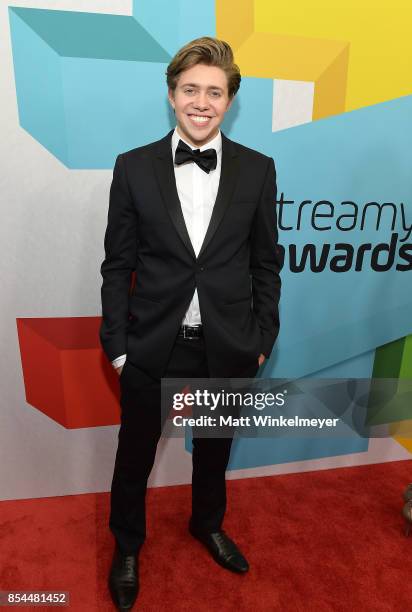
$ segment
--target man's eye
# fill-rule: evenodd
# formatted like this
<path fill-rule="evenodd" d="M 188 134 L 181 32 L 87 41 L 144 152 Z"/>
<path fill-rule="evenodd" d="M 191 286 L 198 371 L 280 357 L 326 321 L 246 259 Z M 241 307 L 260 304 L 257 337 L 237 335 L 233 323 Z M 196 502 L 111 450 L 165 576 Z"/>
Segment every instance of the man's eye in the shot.
<path fill-rule="evenodd" d="M 220 92 L 216 91 L 211 93 L 214 95 L 212 96 L 218 97 L 220 96 Z"/>
<path fill-rule="evenodd" d="M 185 93 L 192 93 L 193 91 L 193 89 L 187 89 L 186 88 Z"/>

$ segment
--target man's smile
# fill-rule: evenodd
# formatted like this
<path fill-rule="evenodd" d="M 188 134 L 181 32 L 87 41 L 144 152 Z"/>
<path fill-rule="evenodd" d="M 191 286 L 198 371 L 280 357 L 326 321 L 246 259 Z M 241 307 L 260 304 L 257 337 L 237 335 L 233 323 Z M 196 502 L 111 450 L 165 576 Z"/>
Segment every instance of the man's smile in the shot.
<path fill-rule="evenodd" d="M 189 117 L 191 121 L 197 125 L 205 125 L 209 123 L 212 117 L 204 115 L 188 114 Z"/>

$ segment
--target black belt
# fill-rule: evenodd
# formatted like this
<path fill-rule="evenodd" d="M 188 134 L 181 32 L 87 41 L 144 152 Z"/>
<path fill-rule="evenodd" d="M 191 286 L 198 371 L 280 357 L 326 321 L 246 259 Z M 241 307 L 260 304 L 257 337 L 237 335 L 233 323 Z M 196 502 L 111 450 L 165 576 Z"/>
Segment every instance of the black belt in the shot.
<path fill-rule="evenodd" d="M 185 325 L 181 325 L 180 329 L 179 330 L 178 336 L 183 337 L 186 339 L 197 339 L 203 337 L 203 332 L 202 325 L 193 326 Z"/>

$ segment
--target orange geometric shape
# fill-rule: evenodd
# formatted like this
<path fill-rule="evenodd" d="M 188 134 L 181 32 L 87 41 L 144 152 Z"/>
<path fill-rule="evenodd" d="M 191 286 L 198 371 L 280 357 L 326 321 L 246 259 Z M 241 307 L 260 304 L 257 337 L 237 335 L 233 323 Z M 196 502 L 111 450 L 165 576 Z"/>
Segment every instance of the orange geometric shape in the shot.
<path fill-rule="evenodd" d="M 225 0 L 215 2 L 216 26 L 216 36 L 229 42 L 235 51 L 245 40 L 249 36 L 254 32 L 254 26 L 255 0 L 243 0 L 240 2 L 237 0 Z"/>
<path fill-rule="evenodd" d="M 70 317 L 64 318 L 17 318 L 17 326 L 26 397 L 28 403 L 61 425 L 69 429 L 104 426 L 118 424 L 120 419 L 119 400 L 119 385 L 118 376 L 104 355 L 100 345 L 99 332 L 101 317 Z"/>
<path fill-rule="evenodd" d="M 346 87 L 349 57 L 349 44 L 345 41 L 329 40 L 291 36 L 259 32 L 254 32 L 236 49 L 235 56 L 243 75 L 248 77 L 306 81 L 314 83 L 314 95 L 313 120 L 341 113 L 345 110 Z"/>

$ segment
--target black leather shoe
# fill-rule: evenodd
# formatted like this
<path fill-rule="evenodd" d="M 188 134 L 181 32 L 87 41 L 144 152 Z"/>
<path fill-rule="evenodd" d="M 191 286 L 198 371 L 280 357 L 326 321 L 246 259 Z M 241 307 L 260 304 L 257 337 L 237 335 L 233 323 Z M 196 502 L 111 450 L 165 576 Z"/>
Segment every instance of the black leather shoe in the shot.
<path fill-rule="evenodd" d="M 189 532 L 197 539 L 204 544 L 218 564 L 236 573 L 246 573 L 249 569 L 249 564 L 236 545 L 227 535 L 223 530 L 211 533 L 203 533 L 196 531 L 189 523 Z"/>
<path fill-rule="evenodd" d="M 112 564 L 109 576 L 109 588 L 114 603 L 119 611 L 123 611 L 130 610 L 133 606 L 138 594 L 139 589 L 138 568 L 138 561 L 136 555 L 122 554 L 116 546 L 114 553 Z"/>

